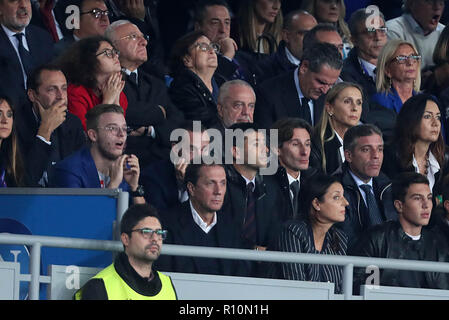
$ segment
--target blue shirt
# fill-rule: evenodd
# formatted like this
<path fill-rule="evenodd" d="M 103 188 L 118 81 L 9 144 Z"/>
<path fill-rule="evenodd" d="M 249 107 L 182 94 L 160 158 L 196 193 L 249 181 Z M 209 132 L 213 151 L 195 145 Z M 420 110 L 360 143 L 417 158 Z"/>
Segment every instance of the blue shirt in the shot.
<path fill-rule="evenodd" d="M 392 85 L 389 92 L 383 93 L 377 93 L 372 96 L 371 99 L 372 102 L 379 104 L 385 107 L 385 108 L 394 110 L 397 114 L 399 113 L 402 107 L 403 103 L 397 92 L 393 86 Z M 412 95 L 414 96 L 416 93 L 413 89 Z"/>

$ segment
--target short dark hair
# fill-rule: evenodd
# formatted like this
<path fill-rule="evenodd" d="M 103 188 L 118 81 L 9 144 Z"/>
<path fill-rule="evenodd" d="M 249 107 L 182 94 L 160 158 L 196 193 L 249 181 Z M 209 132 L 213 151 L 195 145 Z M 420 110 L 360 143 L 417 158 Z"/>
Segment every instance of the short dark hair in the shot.
<path fill-rule="evenodd" d="M 228 3 L 224 0 L 201 0 L 199 1 L 198 1 L 195 7 L 194 15 L 194 19 L 196 23 L 202 24 L 204 21 L 206 13 L 206 9 L 209 7 L 214 6 L 221 6 L 225 7 L 228 11 L 230 13 L 231 11 Z"/>
<path fill-rule="evenodd" d="M 200 30 L 196 30 L 188 33 L 176 40 L 172 48 L 171 53 L 169 64 L 170 70 L 173 75 L 184 69 L 185 67 L 183 59 L 189 52 L 189 48 L 201 37 L 203 36 L 207 37 L 204 32 Z"/>
<path fill-rule="evenodd" d="M 118 113 L 123 115 L 124 113 L 123 109 L 121 106 L 113 104 L 100 104 L 95 106 L 91 109 L 87 111 L 86 116 L 86 128 L 87 130 L 92 129 L 96 129 L 98 125 L 98 120 L 101 115 L 105 113 Z"/>
<path fill-rule="evenodd" d="M 126 211 L 123 216 L 120 223 L 120 232 L 128 234 L 131 238 L 131 230 L 142 220 L 147 217 L 153 217 L 157 219 L 161 222 L 157 209 L 152 206 L 148 204 L 136 204 L 130 206 Z"/>
<path fill-rule="evenodd" d="M 348 22 L 348 25 L 351 35 L 356 38 L 359 33 L 358 28 L 359 24 L 363 22 L 364 23 L 368 18 L 372 16 L 371 12 L 367 13 L 365 8 L 360 8 L 352 13 L 350 18 Z M 378 12 L 385 24 L 385 18 L 382 12 Z"/>
<path fill-rule="evenodd" d="M 38 87 L 42 84 L 41 73 L 42 75 L 43 71 L 48 71 L 63 72 L 61 68 L 55 64 L 45 64 L 39 66 L 33 70 L 27 78 L 27 88 L 32 90 L 37 91 Z"/>
<path fill-rule="evenodd" d="M 300 129 L 304 129 L 308 132 L 311 137 L 312 135 L 312 127 L 308 122 L 303 119 L 299 118 L 285 118 L 277 121 L 272 125 L 271 129 L 278 129 L 278 147 L 282 147 L 283 143 L 288 141 L 292 138 L 294 129 L 298 128 Z"/>
<path fill-rule="evenodd" d="M 307 50 L 306 49 L 311 47 L 318 43 L 320 43 L 317 38 L 317 33 L 322 32 L 335 32 L 339 34 L 338 30 L 333 24 L 327 23 L 319 23 L 310 30 L 309 31 L 305 33 L 303 40 L 303 50 Z"/>
<path fill-rule="evenodd" d="M 338 49 L 335 45 L 328 43 L 317 43 L 312 46 L 308 48 L 305 48 L 301 61 L 301 63 L 308 61 L 308 67 L 312 72 L 319 73 L 323 65 L 327 65 L 333 69 L 337 70 L 341 70 L 343 66 L 343 62 L 342 57 Z"/>
<path fill-rule="evenodd" d="M 196 185 L 199 178 L 199 174 L 202 167 L 207 167 L 218 166 L 224 169 L 224 165 L 215 163 L 210 164 L 202 163 L 196 164 L 192 163 L 187 166 L 184 177 L 184 182 L 186 186 L 189 182 L 195 185 Z"/>
<path fill-rule="evenodd" d="M 246 130 L 252 130 L 256 132 L 260 130 L 262 130 L 261 129 L 258 124 L 254 123 L 236 123 L 231 126 L 227 129 L 225 130 L 230 130 L 234 132 L 236 130 L 242 130 L 244 134 L 248 131 Z M 232 141 L 232 147 L 237 147 L 237 138 L 234 134 Z"/>
<path fill-rule="evenodd" d="M 429 180 L 424 175 L 414 172 L 403 172 L 398 174 L 392 182 L 392 191 L 393 201 L 398 200 L 404 202 L 405 200 L 405 196 L 409 188 L 413 184 L 424 184 L 429 185 Z"/>
<path fill-rule="evenodd" d="M 376 134 L 383 138 L 382 132 L 379 128 L 372 124 L 363 124 L 357 125 L 352 127 L 347 130 L 344 136 L 343 143 L 343 149 L 353 152 L 359 138 L 361 137 L 370 136 Z"/>

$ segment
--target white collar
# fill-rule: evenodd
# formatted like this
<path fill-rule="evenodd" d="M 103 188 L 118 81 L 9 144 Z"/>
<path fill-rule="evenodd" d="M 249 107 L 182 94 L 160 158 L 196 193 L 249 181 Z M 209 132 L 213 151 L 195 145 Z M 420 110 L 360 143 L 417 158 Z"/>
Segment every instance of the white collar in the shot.
<path fill-rule="evenodd" d="M 363 182 L 360 178 L 353 173 L 351 169 L 350 168 L 349 172 L 353 178 L 358 187 L 360 188 L 360 185 L 363 185 L 367 184 L 371 186 L 371 189 L 373 186 L 373 179 L 371 178 L 367 183 Z"/>
<path fill-rule="evenodd" d="M 288 181 L 290 186 L 294 181 L 298 181 L 299 184 L 300 182 L 300 175 L 299 173 L 298 178 L 294 179 L 296 178 L 292 177 L 288 172 L 287 175 Z"/>
<path fill-rule="evenodd" d="M 434 155 L 433 155 L 431 151 L 429 151 L 429 171 L 433 173 L 434 174 L 439 171 L 440 171 L 440 166 Z M 412 163 L 418 173 L 419 173 L 419 169 L 417 161 L 413 153 Z"/>
<path fill-rule="evenodd" d="M 369 76 L 375 79 L 376 75 L 375 76 L 374 70 L 376 69 L 376 65 L 373 64 L 359 57 L 358 58 L 358 59 L 360 63 Z"/>
<path fill-rule="evenodd" d="M 9 37 L 13 37 L 18 33 L 23 33 L 26 37 L 26 29 L 25 27 L 22 31 L 18 32 L 15 32 L 11 30 L 2 24 L 3 25 L 1 25 L 4 31 L 7 35 Z"/>
<path fill-rule="evenodd" d="M 294 56 L 286 46 L 285 47 L 285 51 L 287 59 L 293 64 L 297 66 L 299 66 L 300 62 L 300 60 Z"/>
<path fill-rule="evenodd" d="M 249 183 L 253 183 L 253 191 L 254 191 L 256 183 L 255 182 L 255 177 L 251 180 L 247 179 L 245 176 L 241 175 L 244 179 L 247 186 Z"/>
<path fill-rule="evenodd" d="M 217 221 L 217 215 L 215 211 L 214 213 L 214 217 L 212 223 L 209 225 L 207 225 L 200 216 L 193 206 L 191 200 L 189 200 L 189 202 L 192 214 L 193 219 L 196 224 L 206 233 L 207 233 L 216 225 Z"/>
<path fill-rule="evenodd" d="M 295 69 L 294 73 L 294 77 L 295 85 L 296 86 L 298 95 L 300 100 L 304 97 L 304 96 L 301 90 L 299 82 L 299 75 L 298 77 L 299 71 L 299 66 Z"/>

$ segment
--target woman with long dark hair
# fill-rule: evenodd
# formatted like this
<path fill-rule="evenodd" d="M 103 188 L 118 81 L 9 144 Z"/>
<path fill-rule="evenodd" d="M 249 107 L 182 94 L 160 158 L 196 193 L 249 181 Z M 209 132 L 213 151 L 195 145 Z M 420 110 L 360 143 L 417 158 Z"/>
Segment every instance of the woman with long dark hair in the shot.
<path fill-rule="evenodd" d="M 341 255 L 346 255 L 348 238 L 342 231 L 335 227 L 336 223 L 345 221 L 345 209 L 348 203 L 344 196 L 344 191 L 342 186 L 336 177 L 319 174 L 312 177 L 312 182 L 300 190 L 304 195 L 302 204 L 305 215 L 301 221 L 290 221 L 285 223 L 278 238 L 277 245 L 277 250 L 287 252 Z M 342 287 L 342 267 L 333 265 L 300 264 L 296 263 L 280 263 L 280 278 L 292 280 L 328 282 L 333 282 L 335 285 L 335 293 L 341 293 Z"/>
<path fill-rule="evenodd" d="M 67 78 L 69 85 L 67 90 L 68 98 L 68 107 L 69 111 L 79 117 L 86 131 L 86 123 L 85 114 L 96 105 L 101 104 L 113 104 L 120 105 L 126 111 L 128 103 L 126 96 L 122 91 L 125 83 L 122 78 L 120 62 L 118 58 L 119 52 L 107 38 L 99 36 L 82 39 L 73 44 L 57 61 Z"/>
<path fill-rule="evenodd" d="M 0 96 L 0 187 L 17 187 L 24 186 L 24 168 L 22 159 L 18 144 L 14 122 L 14 109 L 9 99 L 3 96 Z"/>
<path fill-rule="evenodd" d="M 427 94 L 417 94 L 406 101 L 403 105 L 397 117 L 394 135 L 392 143 L 386 146 L 384 156 L 382 171 L 392 179 L 400 172 L 408 171 L 417 172 L 426 176 L 429 180 L 431 188 L 435 194 L 439 194 L 441 181 L 447 169 L 447 162 L 445 155 L 445 145 L 441 131 L 441 110 L 439 101 L 434 96 Z"/>

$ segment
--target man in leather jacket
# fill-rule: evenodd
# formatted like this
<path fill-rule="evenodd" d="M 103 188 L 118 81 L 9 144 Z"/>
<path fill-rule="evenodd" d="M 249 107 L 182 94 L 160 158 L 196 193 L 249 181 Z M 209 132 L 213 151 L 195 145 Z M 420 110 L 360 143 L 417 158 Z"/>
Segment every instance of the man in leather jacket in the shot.
<path fill-rule="evenodd" d="M 345 196 L 349 203 L 347 208 L 345 221 L 339 225 L 347 235 L 349 239 L 349 247 L 352 247 L 359 239 L 362 234 L 370 227 L 388 220 L 397 220 L 397 215 L 391 197 L 391 184 L 389 178 L 380 171 L 383 159 L 383 141 L 381 131 L 373 125 L 369 124 L 363 124 L 351 128 L 345 133 L 343 146 L 344 144 L 345 161 L 342 166 L 336 173 L 340 175 L 340 179 L 344 188 Z M 364 186 L 369 185 L 377 206 L 376 210 L 370 210 L 367 194 L 364 190 Z"/>
<path fill-rule="evenodd" d="M 389 221 L 374 227 L 363 237 L 351 255 L 385 258 L 417 260 L 447 262 L 449 258 L 447 246 L 438 234 L 427 228 L 433 206 L 432 195 L 427 178 L 421 174 L 409 172 L 400 174 L 393 183 L 392 190 L 395 208 L 398 213 L 398 221 Z M 447 273 L 410 271 L 386 269 L 380 271 L 380 277 L 374 280 L 376 285 L 439 289 L 449 289 L 449 281 Z M 366 278 L 371 276 L 365 272 L 365 268 L 355 269 L 355 290 L 362 284 L 374 284 Z"/>

